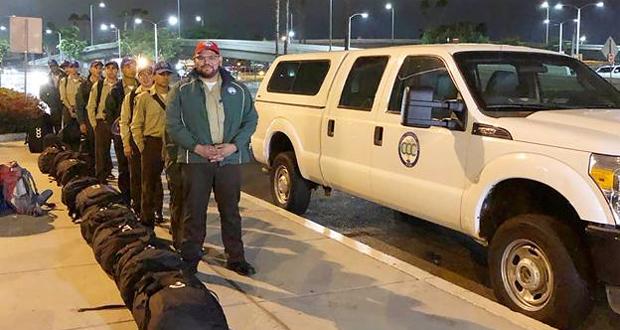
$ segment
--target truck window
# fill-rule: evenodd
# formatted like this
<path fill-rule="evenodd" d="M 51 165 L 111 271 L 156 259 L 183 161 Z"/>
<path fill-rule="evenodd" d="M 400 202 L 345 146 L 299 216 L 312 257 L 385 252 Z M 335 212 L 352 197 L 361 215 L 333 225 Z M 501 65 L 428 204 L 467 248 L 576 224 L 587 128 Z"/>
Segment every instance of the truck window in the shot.
<path fill-rule="evenodd" d="M 448 72 L 448 70 L 441 59 L 433 57 L 423 56 L 411 56 L 406 58 L 397 76 L 393 87 L 389 104 L 388 111 L 394 113 L 400 113 L 405 88 L 408 87 L 415 89 L 420 88 L 432 88 L 435 92 L 434 99 L 438 101 L 452 100 L 457 98 L 458 92 Z M 433 112 L 433 118 L 443 119 L 443 114 Z"/>
<path fill-rule="evenodd" d="M 268 84 L 267 88 L 268 92 L 308 95 L 315 95 L 319 92 L 329 69 L 331 63 L 327 60 L 321 60 L 317 61 L 283 61 L 278 64 Z"/>
<path fill-rule="evenodd" d="M 375 96 L 388 61 L 388 56 L 374 56 L 372 57 L 361 57 L 356 60 L 349 74 L 340 99 L 339 107 L 349 109 L 366 111 L 370 111 L 374 103 Z"/>

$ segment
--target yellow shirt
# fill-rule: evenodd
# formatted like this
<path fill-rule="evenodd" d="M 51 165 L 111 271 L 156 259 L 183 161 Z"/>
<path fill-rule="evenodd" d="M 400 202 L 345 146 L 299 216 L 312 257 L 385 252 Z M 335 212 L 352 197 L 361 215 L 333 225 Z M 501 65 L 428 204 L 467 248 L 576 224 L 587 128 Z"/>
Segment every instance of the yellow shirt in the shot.
<path fill-rule="evenodd" d="M 166 115 L 165 110 L 155 99 L 156 95 L 165 105 L 167 93 L 166 95 L 157 94 L 155 86 L 152 86 L 150 89 L 142 93 L 138 99 L 134 111 L 134 116 L 131 123 L 131 131 L 134 141 L 142 153 L 144 146 L 144 138 L 147 136 L 163 138 L 165 130 L 165 125 Z"/>
<path fill-rule="evenodd" d="M 64 105 L 69 111 L 72 117 L 75 118 L 76 96 L 79 88 L 83 80 L 80 76 L 70 77 L 68 76 L 61 79 L 59 83 L 59 93 L 62 101 Z"/>
<path fill-rule="evenodd" d="M 119 123 L 121 138 L 124 146 L 129 146 L 131 139 L 131 123 L 134 116 L 131 112 L 130 101 L 131 90 L 125 97 L 122 104 Z M 140 86 L 135 90 L 134 107 L 134 114 L 135 112 L 135 106 L 140 95 L 142 93 L 149 90 L 144 88 L 144 86 Z"/>
<path fill-rule="evenodd" d="M 106 78 L 103 82 L 103 87 L 101 92 L 101 96 L 98 109 L 96 103 L 98 91 L 98 83 L 93 84 L 89 98 L 87 106 L 88 119 L 92 127 L 96 127 L 96 120 L 105 120 L 105 116 L 104 112 L 105 106 L 105 102 L 108 95 L 111 90 L 118 81 L 112 81 Z"/>

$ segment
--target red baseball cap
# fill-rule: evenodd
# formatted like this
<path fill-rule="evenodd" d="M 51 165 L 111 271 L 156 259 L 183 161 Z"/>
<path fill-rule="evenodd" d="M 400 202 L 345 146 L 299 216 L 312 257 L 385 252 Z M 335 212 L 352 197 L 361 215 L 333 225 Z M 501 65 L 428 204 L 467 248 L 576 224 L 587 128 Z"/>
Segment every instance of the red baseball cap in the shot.
<path fill-rule="evenodd" d="M 199 42 L 198 42 L 195 48 L 194 55 L 196 55 L 206 50 L 209 50 L 219 55 L 220 55 L 220 49 L 218 45 L 215 42 L 211 41 L 201 41 Z"/>

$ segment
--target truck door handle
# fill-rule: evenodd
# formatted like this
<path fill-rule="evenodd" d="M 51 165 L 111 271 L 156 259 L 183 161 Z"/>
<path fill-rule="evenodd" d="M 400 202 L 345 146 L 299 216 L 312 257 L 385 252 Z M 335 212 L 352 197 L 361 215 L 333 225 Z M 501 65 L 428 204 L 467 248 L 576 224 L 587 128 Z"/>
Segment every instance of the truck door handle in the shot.
<path fill-rule="evenodd" d="M 383 138 L 383 127 L 376 126 L 374 132 L 374 145 L 378 146 L 382 146 Z"/>
<path fill-rule="evenodd" d="M 335 122 L 333 119 L 330 119 L 328 122 L 327 134 L 329 137 L 333 137 L 334 136 Z"/>

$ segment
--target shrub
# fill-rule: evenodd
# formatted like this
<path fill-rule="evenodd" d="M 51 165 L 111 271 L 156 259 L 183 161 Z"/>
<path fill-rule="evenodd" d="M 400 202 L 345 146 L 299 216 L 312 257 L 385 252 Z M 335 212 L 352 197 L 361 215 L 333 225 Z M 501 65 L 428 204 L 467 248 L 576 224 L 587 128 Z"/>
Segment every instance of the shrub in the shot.
<path fill-rule="evenodd" d="M 30 95 L 25 96 L 24 93 L 18 92 L 10 89 L 0 88 L 0 134 L 15 133 L 26 132 L 32 121 L 36 119 L 44 114 L 43 108 L 40 104 L 39 99 Z"/>

